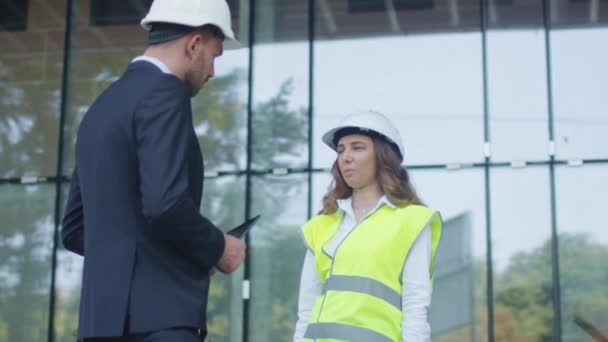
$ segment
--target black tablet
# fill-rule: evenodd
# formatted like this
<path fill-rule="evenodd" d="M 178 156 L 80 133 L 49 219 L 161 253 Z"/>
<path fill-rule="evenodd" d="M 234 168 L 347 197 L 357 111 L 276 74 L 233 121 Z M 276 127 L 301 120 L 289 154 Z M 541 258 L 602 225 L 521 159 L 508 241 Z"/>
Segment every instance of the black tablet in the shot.
<path fill-rule="evenodd" d="M 244 239 L 245 236 L 252 227 L 257 220 L 259 219 L 260 215 L 257 215 L 247 220 L 238 226 L 234 228 L 227 232 L 227 233 L 240 239 Z"/>

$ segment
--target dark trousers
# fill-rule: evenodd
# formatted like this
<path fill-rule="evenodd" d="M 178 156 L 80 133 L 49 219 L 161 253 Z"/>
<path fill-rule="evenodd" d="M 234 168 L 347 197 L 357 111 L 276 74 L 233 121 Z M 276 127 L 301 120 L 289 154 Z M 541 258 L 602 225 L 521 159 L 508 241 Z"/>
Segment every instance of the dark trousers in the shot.
<path fill-rule="evenodd" d="M 199 334 L 199 330 L 192 328 L 172 328 L 153 332 L 131 335 L 123 337 L 101 338 L 88 338 L 84 339 L 84 342 L 200 342 L 204 341 L 205 334 Z"/>

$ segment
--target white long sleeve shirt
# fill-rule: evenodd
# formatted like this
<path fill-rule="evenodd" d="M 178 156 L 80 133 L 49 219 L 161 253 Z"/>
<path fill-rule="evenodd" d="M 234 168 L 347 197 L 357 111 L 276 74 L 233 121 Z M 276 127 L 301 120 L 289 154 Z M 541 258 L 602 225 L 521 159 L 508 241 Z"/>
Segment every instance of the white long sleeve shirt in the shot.
<path fill-rule="evenodd" d="M 431 300 L 431 291 L 429 268 L 431 257 L 431 242 L 430 229 L 427 225 L 414 243 L 407 257 L 402 274 L 403 289 L 402 294 L 402 310 L 403 314 L 402 331 L 403 342 L 425 342 L 430 341 L 430 326 L 428 322 L 428 310 Z M 322 285 L 315 266 L 313 253 L 309 249 L 305 256 L 301 276 L 298 306 L 298 320 L 296 324 L 293 342 L 301 342 L 307 327 L 316 298 L 321 294 Z M 339 209 L 345 213 L 337 232 L 324 248 L 325 252 L 333 257 L 338 247 L 350 232 L 358 226 L 355 218 L 351 198 L 338 200 Z M 379 199 L 374 209 L 364 217 L 361 222 L 383 205 L 395 206 L 384 196 Z"/>

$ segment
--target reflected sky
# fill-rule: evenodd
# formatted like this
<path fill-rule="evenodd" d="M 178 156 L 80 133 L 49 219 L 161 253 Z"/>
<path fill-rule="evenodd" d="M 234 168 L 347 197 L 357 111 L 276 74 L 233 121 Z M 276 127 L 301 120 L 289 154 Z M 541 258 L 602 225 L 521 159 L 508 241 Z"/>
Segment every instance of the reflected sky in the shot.
<path fill-rule="evenodd" d="M 383 38 L 316 42 L 314 68 L 314 119 L 313 154 L 315 167 L 329 168 L 335 157 L 334 152 L 320 142 L 320 136 L 345 113 L 365 108 L 374 108 L 385 112 L 399 127 L 404 137 L 407 165 L 426 163 L 476 162 L 483 160 L 483 100 L 481 54 L 481 37 L 479 33 L 453 33 Z M 494 160 L 548 160 L 548 110 L 544 30 L 520 30 L 515 31 L 490 31 L 488 35 L 488 66 L 490 125 Z M 608 111 L 601 83 L 608 78 L 608 69 L 603 61 L 608 60 L 608 28 L 552 31 L 552 75 L 557 155 L 569 158 L 606 158 L 608 154 Z M 542 167 L 519 170 L 504 169 L 492 183 L 494 220 L 497 268 L 503 268 L 511 255 L 539 247 L 550 235 L 548 168 Z M 254 53 L 254 91 L 256 102 L 272 97 L 288 76 L 296 83 L 290 106 L 295 108 L 308 106 L 308 67 L 306 63 L 307 43 L 283 43 L 256 46 Z M 581 219 L 576 213 L 587 208 L 587 202 L 602 203 L 599 192 L 591 190 L 607 173 L 603 168 L 584 166 L 579 173 L 587 180 L 589 192 L 578 193 L 585 201 L 570 201 L 568 210 L 559 210 L 559 230 L 592 231 L 594 238 L 608 244 L 608 230 L 594 229 L 591 223 L 571 224 Z M 473 210 L 475 227 L 485 227 L 482 193 L 473 192 L 470 208 L 461 208 L 449 203 L 461 201 L 447 188 L 429 184 L 422 185 L 421 195 L 432 194 L 430 204 L 442 210 L 447 218 L 458 215 L 463 210 Z M 519 201 L 522 194 L 513 188 L 513 179 L 528 192 L 524 208 L 535 209 L 525 215 L 527 224 L 518 226 L 520 219 L 508 213 L 509 204 Z M 329 176 L 314 177 L 313 213 L 320 209 L 320 202 L 329 182 Z M 302 210 L 306 198 L 293 200 L 284 218 L 299 217 L 287 213 Z M 484 179 L 466 176 L 461 186 L 477 188 Z M 558 190 L 562 182 L 576 188 L 567 171 L 557 181 Z M 416 171 L 413 179 L 425 183 L 427 171 Z M 429 177 L 440 179 L 462 171 L 452 171 Z M 524 229 L 536 237 L 522 240 L 520 229 Z M 229 68 L 229 59 L 223 59 L 222 66 Z M 474 245 L 485 244 L 485 236 Z M 563 193 L 558 191 L 558 203 Z M 243 49 L 236 54 L 249 53 Z"/>

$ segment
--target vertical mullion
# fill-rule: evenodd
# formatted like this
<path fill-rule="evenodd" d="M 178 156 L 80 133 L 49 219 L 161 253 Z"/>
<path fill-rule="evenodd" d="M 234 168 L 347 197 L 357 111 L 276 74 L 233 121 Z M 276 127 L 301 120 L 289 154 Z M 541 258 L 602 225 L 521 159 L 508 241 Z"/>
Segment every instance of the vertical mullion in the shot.
<path fill-rule="evenodd" d="M 62 200 L 63 171 L 63 167 L 65 131 L 65 126 L 71 92 L 69 78 L 70 78 L 71 54 L 74 37 L 72 33 L 73 29 L 73 25 L 77 19 L 77 15 L 76 4 L 74 0 L 67 0 L 65 16 L 64 48 L 61 89 L 61 95 L 58 139 L 57 164 L 55 182 L 56 189 L 55 196 L 54 226 L 51 259 L 51 277 L 50 288 L 49 315 L 47 335 L 48 342 L 54 342 L 55 308 L 55 295 L 57 259 L 59 244 L 58 233 L 61 217 Z"/>
<path fill-rule="evenodd" d="M 247 113 L 247 122 L 246 175 L 245 198 L 245 217 L 250 217 L 252 194 L 251 188 L 252 178 L 252 167 L 253 119 L 253 76 L 255 26 L 256 0 L 249 0 L 249 40 L 248 45 L 249 49 L 248 62 L 249 67 L 248 70 Z M 243 298 L 243 306 L 242 341 L 248 342 L 250 317 L 249 313 L 250 307 L 250 298 Z M 243 283 L 248 282 L 250 278 L 251 256 L 251 249 L 250 247 L 244 262 L 244 276 Z M 245 237 L 245 243 L 249 246 L 250 242 L 249 233 Z"/>
<path fill-rule="evenodd" d="M 487 253 L 486 268 L 486 276 L 487 284 L 486 288 L 487 310 L 488 322 L 487 320 L 488 340 L 494 342 L 494 322 L 493 267 L 492 235 L 491 222 L 491 196 L 490 171 L 491 159 L 490 155 L 485 155 L 484 165 L 485 198 L 486 220 L 486 249 Z M 489 109 L 488 84 L 487 47 L 488 8 L 488 0 L 480 0 L 480 26 L 482 46 L 482 67 L 483 91 L 484 145 L 489 144 L 490 140 Z"/>
<path fill-rule="evenodd" d="M 310 219 L 312 215 L 312 178 L 313 158 L 313 116 L 314 110 L 313 106 L 314 102 L 314 53 L 315 31 L 315 0 L 308 0 L 308 29 L 309 47 L 308 51 L 309 59 L 308 82 L 309 80 L 308 95 L 308 172 L 308 194 L 307 199 L 308 203 L 307 212 L 307 219 Z"/>
<path fill-rule="evenodd" d="M 554 341 L 562 341 L 561 312 L 561 295 L 559 265 L 559 249 L 557 228 L 556 199 L 555 158 L 553 147 L 550 146 L 549 163 L 550 199 L 551 221 L 551 234 L 552 284 L 552 302 L 554 310 L 553 333 Z M 545 34 L 546 77 L 547 87 L 549 144 L 554 145 L 554 118 L 553 103 L 552 80 L 551 55 L 551 42 L 550 37 L 551 23 L 550 12 L 551 1 L 543 0 L 543 19 Z"/>

